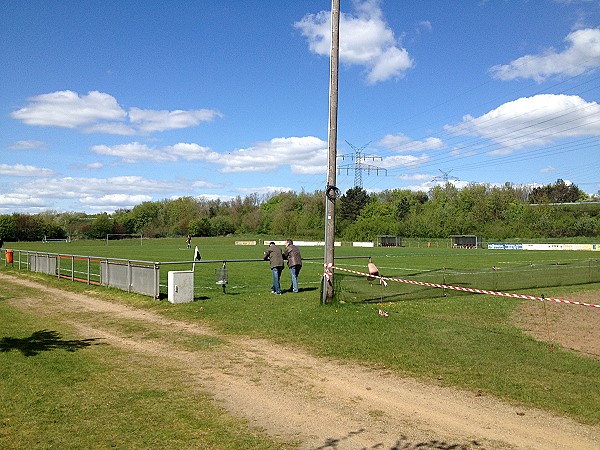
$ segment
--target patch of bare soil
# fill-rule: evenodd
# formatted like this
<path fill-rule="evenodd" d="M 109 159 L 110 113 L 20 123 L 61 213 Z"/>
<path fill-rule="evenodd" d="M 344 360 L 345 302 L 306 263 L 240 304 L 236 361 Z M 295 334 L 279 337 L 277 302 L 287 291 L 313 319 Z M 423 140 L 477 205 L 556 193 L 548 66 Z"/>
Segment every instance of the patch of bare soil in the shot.
<path fill-rule="evenodd" d="M 567 304 L 550 301 L 539 302 L 535 301 L 522 302 L 515 311 L 514 318 L 515 324 L 537 340 L 547 342 L 551 350 L 556 343 L 565 349 L 581 353 L 587 356 L 600 359 L 600 309 L 593 307 Z M 600 304 L 600 291 L 586 291 L 571 294 L 562 299 L 566 300 L 591 304 Z"/>
<path fill-rule="evenodd" d="M 102 338 L 110 345 L 155 358 L 157 367 L 185 368 L 190 380 L 190 388 L 199 388 L 212 394 L 214 400 L 233 415 L 246 418 L 250 424 L 286 441 L 299 441 L 301 449 L 596 449 L 600 448 L 600 430 L 540 411 L 512 406 L 491 398 L 457 390 L 424 384 L 415 380 L 399 377 L 389 372 L 317 358 L 297 348 L 289 348 L 263 340 L 219 336 L 227 341 L 216 358 L 212 352 L 187 351 L 163 341 L 150 341 L 129 331 L 125 334 L 109 329 L 93 317 L 99 314 L 141 322 L 144 329 L 171 330 L 191 336 L 200 335 L 215 336 L 214 331 L 198 325 L 165 318 L 155 314 L 90 296 L 70 293 L 0 273 L 0 283 L 12 283 L 30 286 L 46 291 L 44 298 L 30 298 L 11 301 L 16 307 L 63 318 L 77 328 L 83 337 Z"/>

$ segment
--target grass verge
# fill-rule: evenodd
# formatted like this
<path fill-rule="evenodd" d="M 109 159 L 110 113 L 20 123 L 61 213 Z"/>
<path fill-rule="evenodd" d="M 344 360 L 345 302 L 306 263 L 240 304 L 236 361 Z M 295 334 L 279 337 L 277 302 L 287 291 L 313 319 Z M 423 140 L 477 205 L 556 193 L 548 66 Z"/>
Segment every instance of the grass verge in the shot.
<path fill-rule="evenodd" d="M 15 449 L 53 448 L 70 449 L 90 448 L 165 449 L 271 449 L 294 448 L 291 444 L 276 442 L 248 426 L 245 421 L 233 418 L 217 407 L 205 393 L 191 389 L 183 372 L 165 368 L 157 360 L 116 349 L 93 337 L 82 339 L 61 321 L 48 317 L 38 317 L 23 313 L 10 306 L 9 299 L 16 300 L 26 295 L 40 295 L 34 291 L 14 287 L 7 283 L 3 288 L 0 298 L 0 395 L 3 404 L 0 416 L 0 448 Z M 207 342 L 185 342 L 184 346 L 204 348 Z"/>

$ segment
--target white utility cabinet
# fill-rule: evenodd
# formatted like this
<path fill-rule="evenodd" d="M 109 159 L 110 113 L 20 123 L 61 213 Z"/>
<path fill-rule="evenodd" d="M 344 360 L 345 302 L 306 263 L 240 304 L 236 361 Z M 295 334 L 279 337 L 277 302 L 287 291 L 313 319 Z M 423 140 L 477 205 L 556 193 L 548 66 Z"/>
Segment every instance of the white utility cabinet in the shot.
<path fill-rule="evenodd" d="M 194 271 L 168 271 L 168 301 L 175 304 L 182 303 L 192 302 L 194 298 Z"/>

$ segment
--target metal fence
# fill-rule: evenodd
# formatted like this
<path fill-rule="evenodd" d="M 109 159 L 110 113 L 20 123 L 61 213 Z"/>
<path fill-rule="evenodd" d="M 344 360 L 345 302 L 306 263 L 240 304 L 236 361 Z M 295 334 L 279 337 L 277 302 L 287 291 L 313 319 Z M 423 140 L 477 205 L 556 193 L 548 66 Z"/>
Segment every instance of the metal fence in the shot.
<path fill-rule="evenodd" d="M 5 265 L 10 263 L 19 270 L 24 270 L 36 272 L 90 285 L 100 285 L 149 296 L 157 299 L 161 297 L 161 288 L 166 287 L 160 284 L 162 274 L 166 280 L 166 273 L 161 273 L 161 269 L 167 270 L 174 267 L 177 271 L 182 265 L 191 266 L 194 273 L 196 264 L 215 264 L 219 267 L 215 270 L 215 283 L 222 287 L 224 293 L 227 282 L 227 264 L 238 263 L 264 262 L 264 259 L 241 259 L 157 262 L 140 260 L 67 254 L 26 250 L 17 250 L 7 249 L 10 254 L 10 262 L 8 256 L 4 260 Z M 346 256 L 338 259 L 367 259 L 371 256 Z M 322 258 L 303 258 L 304 261 L 314 260 L 322 261 Z"/>
<path fill-rule="evenodd" d="M 405 282 L 389 281 L 384 289 L 377 280 L 368 282 L 366 276 L 336 271 L 336 290 L 340 299 L 351 302 L 374 301 L 394 301 L 440 297 L 446 296 L 449 290 L 428 286 L 428 284 L 457 286 L 481 290 L 513 292 L 532 291 L 542 296 L 545 288 L 561 286 L 583 285 L 595 283 L 600 283 L 600 258 L 587 258 L 579 260 L 536 263 L 527 263 L 499 264 L 489 268 L 471 269 L 443 267 L 438 269 L 418 270 L 380 270 L 380 275 L 389 278 L 409 281 Z M 410 284 L 410 281 L 423 282 L 423 284 Z"/>
<path fill-rule="evenodd" d="M 147 261 L 55 253 L 24 250 L 8 250 L 12 258 L 12 265 L 19 270 L 26 270 L 41 273 L 92 285 L 101 285 L 159 298 L 160 294 L 160 263 Z M 8 256 L 5 260 L 5 264 L 10 263 Z"/>

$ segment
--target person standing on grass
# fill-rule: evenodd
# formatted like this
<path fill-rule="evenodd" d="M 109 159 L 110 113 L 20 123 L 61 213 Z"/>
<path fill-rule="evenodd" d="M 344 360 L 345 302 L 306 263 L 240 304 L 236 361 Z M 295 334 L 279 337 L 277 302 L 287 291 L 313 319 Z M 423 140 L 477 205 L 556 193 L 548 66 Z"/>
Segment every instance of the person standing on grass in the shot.
<path fill-rule="evenodd" d="M 187 248 L 191 248 L 191 245 L 192 239 L 191 235 L 188 234 L 186 238 L 186 240 Z"/>
<path fill-rule="evenodd" d="M 302 267 L 302 260 L 300 251 L 298 247 L 294 245 L 292 239 L 288 239 L 286 242 L 286 246 L 285 250 L 283 254 L 283 258 L 287 261 L 288 269 L 289 267 L 292 283 L 292 284 L 289 290 L 295 293 L 299 292 L 298 291 L 298 276 Z"/>
<path fill-rule="evenodd" d="M 280 277 L 283 270 L 284 265 L 283 256 L 281 248 L 277 246 L 274 242 L 270 242 L 269 246 L 264 254 L 263 259 L 270 261 L 270 267 L 272 272 L 273 282 L 271 292 L 274 294 L 280 295 L 282 294 L 280 286 Z"/>

